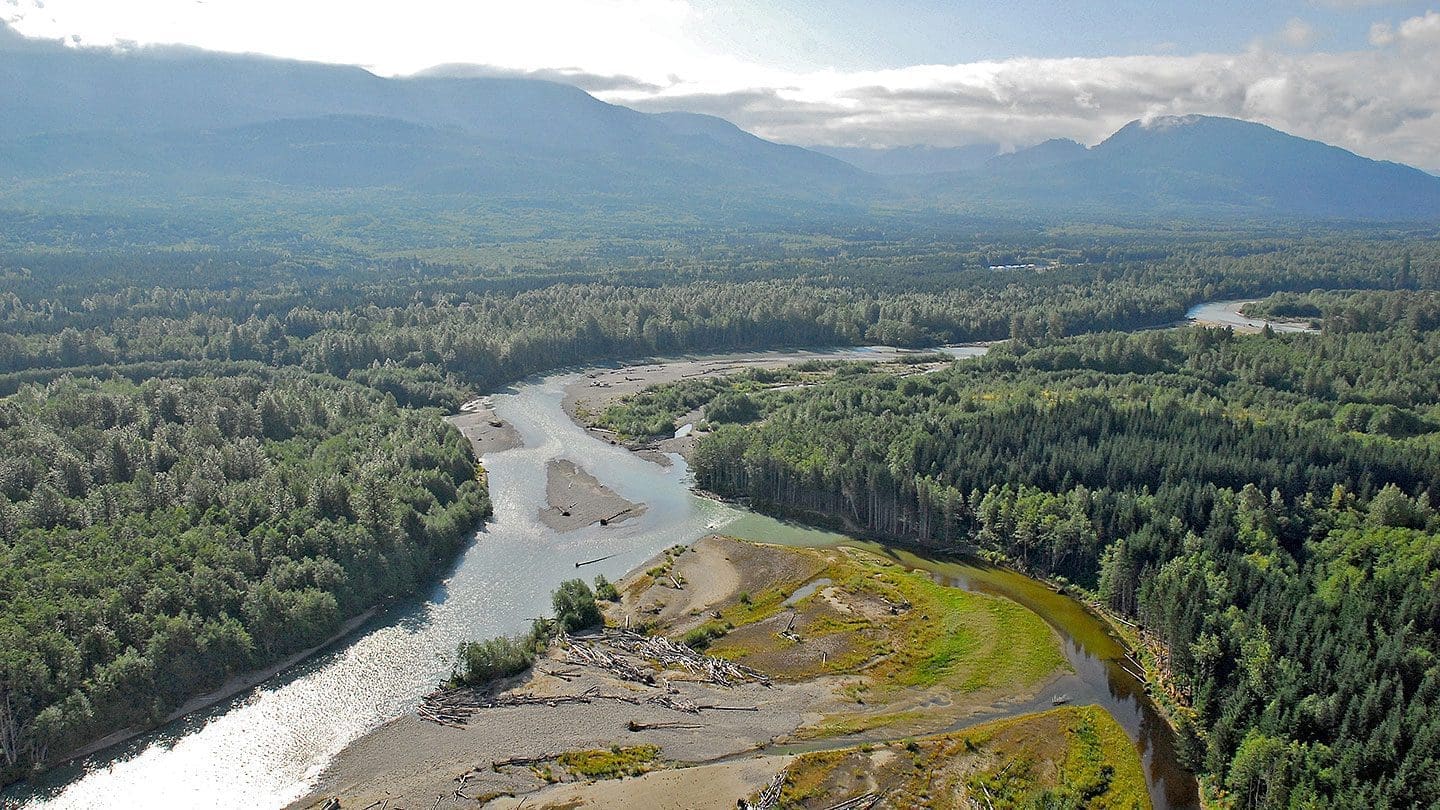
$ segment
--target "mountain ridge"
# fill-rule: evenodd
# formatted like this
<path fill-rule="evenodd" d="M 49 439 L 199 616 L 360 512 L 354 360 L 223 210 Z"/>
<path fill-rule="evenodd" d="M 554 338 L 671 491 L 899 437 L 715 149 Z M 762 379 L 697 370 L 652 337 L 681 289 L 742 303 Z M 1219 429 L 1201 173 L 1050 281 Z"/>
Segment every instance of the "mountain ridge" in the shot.
<path fill-rule="evenodd" d="M 1052 218 L 1252 217 L 1261 219 L 1424 220 L 1440 217 L 1440 179 L 1399 163 L 1377 161 L 1252 122 L 1204 115 L 1162 117 L 1129 123 L 1092 148 L 1059 138 L 1008 154 L 987 154 L 993 147 L 896 150 L 809 149 L 767 141 L 721 118 L 688 112 L 645 113 L 603 101 L 572 85 L 531 78 L 436 75 L 384 78 L 355 67 L 164 48 L 117 52 L 15 40 L 6 29 L 0 40 L 0 175 L 38 189 L 74 189 L 121 205 L 132 193 L 158 198 L 184 187 L 205 187 L 223 200 L 227 183 L 318 193 L 391 187 L 421 193 L 546 201 L 595 199 L 637 208 L 660 206 L 712 211 L 834 210 L 1048 216 Z M 26 198 L 0 194 L 0 204 L 23 205 Z"/>

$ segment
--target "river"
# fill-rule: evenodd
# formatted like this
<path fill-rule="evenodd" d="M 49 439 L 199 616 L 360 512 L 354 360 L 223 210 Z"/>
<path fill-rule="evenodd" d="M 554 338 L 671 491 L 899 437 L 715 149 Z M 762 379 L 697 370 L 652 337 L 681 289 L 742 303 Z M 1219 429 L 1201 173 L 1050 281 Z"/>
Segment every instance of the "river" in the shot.
<path fill-rule="evenodd" d="M 553 375 L 514 386 L 490 397 L 497 415 L 519 431 L 524 446 L 484 457 L 495 512 L 442 580 L 422 596 L 382 611 L 341 643 L 253 689 L 127 742 L 52 770 L 30 784 L 13 786 L 0 797 L 26 808 L 204 807 L 213 808 L 280 808 L 306 794 L 326 765 L 345 745 L 389 719 L 412 710 L 418 698 L 449 674 L 450 654 L 461 641 L 520 631 L 534 617 L 549 612 L 549 594 L 561 581 L 576 576 L 573 561 L 616 555 L 584 571 L 616 579 L 668 546 L 692 542 L 746 514 L 689 492 L 683 462 L 666 469 L 600 440 L 574 423 L 560 407 L 566 384 L 582 376 L 579 372 Z M 548 461 L 562 457 L 572 460 L 622 496 L 648 507 L 643 516 L 614 525 L 557 533 L 538 522 Z M 826 354 L 856 360 L 886 355 L 866 348 Z"/>
<path fill-rule="evenodd" d="M 1206 325 L 1229 326 L 1238 329 L 1246 329 L 1258 331 L 1269 325 L 1275 332 L 1296 333 L 1313 333 L 1318 331 L 1306 323 L 1291 321 L 1270 321 L 1248 317 L 1241 314 L 1239 309 L 1247 303 L 1253 303 L 1260 299 L 1242 299 L 1202 303 L 1190 308 L 1186 314 L 1186 320 Z"/>
<path fill-rule="evenodd" d="M 212 808 L 280 808 L 307 794 L 333 756 L 359 736 L 406 711 L 450 671 L 449 653 L 462 641 L 519 631 L 548 610 L 548 595 L 561 581 L 576 576 L 573 562 L 615 555 L 584 571 L 616 579 L 665 548 L 720 530 L 748 539 L 806 544 L 855 543 L 841 536 L 785 524 L 692 494 L 682 459 L 666 469 L 598 439 L 568 418 L 561 406 L 565 386 L 582 375 L 573 371 L 524 382 L 490 397 L 497 415 L 518 429 L 524 446 L 485 456 L 495 514 L 463 552 L 445 579 L 420 597 L 383 610 L 340 643 L 255 688 L 124 743 L 52 770 L 30 784 L 13 786 L 0 797 L 25 808 L 203 807 Z M 907 552 L 888 551 L 902 561 L 953 585 L 1004 595 L 1033 609 L 1056 628 L 1075 673 L 1055 686 L 1075 702 L 1101 704 L 1124 726 L 1144 758 L 1151 794 L 1157 808 L 1195 806 L 1195 781 L 1174 762 L 1170 735 L 1137 681 L 1115 662 L 1123 650 L 1102 623 L 1075 602 L 1015 573 L 970 562 L 921 558 Z M 641 517 L 615 525 L 557 533 L 538 522 L 549 460 L 568 457 L 625 498 L 649 506 Z M 1239 301 L 1192 308 L 1190 316 L 1238 316 Z M 1030 705 L 995 706 L 995 715 L 1048 708 L 1050 691 Z M 874 358 L 873 349 L 828 352 L 830 358 Z M 958 357 L 971 357 L 984 351 L 971 347 L 951 351 Z"/>

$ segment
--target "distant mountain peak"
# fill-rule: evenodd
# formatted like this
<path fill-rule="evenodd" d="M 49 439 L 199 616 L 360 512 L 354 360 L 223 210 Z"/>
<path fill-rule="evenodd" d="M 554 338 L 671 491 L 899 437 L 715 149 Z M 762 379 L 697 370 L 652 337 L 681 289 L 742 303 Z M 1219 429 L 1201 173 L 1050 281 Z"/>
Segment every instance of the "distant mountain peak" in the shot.
<path fill-rule="evenodd" d="M 1131 122 L 1132 125 L 1138 125 L 1145 129 L 1161 131 L 1196 125 L 1207 119 L 1220 120 L 1212 116 L 1204 116 L 1197 114 L 1189 114 L 1187 115 L 1159 115 Z"/>
<path fill-rule="evenodd" d="M 1093 148 L 1061 137 L 1003 156 L 999 146 L 805 149 L 768 142 L 720 118 L 685 112 L 650 114 L 603 102 L 576 86 L 528 77 L 441 74 L 386 79 L 357 68 L 265 58 L 146 48 L 125 52 L 28 42 L 0 49 L 0 187 L 25 185 L 106 203 L 131 204 L 138 194 L 169 201 L 177 189 L 212 188 L 220 195 L 257 183 L 296 191 L 394 189 L 554 204 L 582 198 L 638 207 L 686 205 L 780 216 L 898 206 L 919 212 L 948 204 L 969 212 L 1119 219 L 1152 217 L 1391 220 L 1440 219 L 1440 178 L 1239 119 L 1200 115 L 1163 115 L 1133 121 Z M 450 65 L 437 73 L 467 73 Z"/>
<path fill-rule="evenodd" d="M 1413 220 L 1440 217 L 1440 180 L 1411 167 L 1365 158 L 1341 148 L 1282 132 L 1261 123 L 1232 118 L 1191 114 L 1160 116 L 1132 121 L 1089 150 L 1073 142 L 1053 141 L 991 161 L 989 181 L 995 184 L 989 198 L 1043 204 L 1064 194 L 1086 206 L 1140 212 L 1205 212 L 1209 215 L 1375 220 Z"/>

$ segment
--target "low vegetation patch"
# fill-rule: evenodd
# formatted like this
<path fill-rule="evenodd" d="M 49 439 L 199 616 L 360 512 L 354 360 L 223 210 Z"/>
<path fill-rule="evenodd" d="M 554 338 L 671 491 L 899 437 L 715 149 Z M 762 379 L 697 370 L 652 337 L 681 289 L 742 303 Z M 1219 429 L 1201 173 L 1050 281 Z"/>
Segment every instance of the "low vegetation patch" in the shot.
<path fill-rule="evenodd" d="M 459 644 L 455 663 L 449 682 L 450 686 L 483 687 L 501 679 L 519 674 L 532 666 L 537 654 L 545 648 L 556 633 L 562 631 L 568 632 L 600 625 L 604 622 L 594 594 L 582 579 L 574 579 L 562 583 L 552 594 L 553 619 L 537 619 L 528 634 L 517 636 L 501 636 L 482 641 L 470 641 Z M 602 583 L 613 591 L 613 587 L 601 577 L 597 579 L 597 586 Z"/>
<path fill-rule="evenodd" d="M 616 602 L 620 601 L 620 595 L 615 585 L 608 580 L 604 575 L 597 575 L 594 581 L 595 585 L 594 592 L 595 599 L 599 601 Z"/>
<path fill-rule="evenodd" d="M 981 725 L 963 732 L 801 755 L 790 766 L 782 793 L 781 808 L 825 808 L 868 794 L 886 795 L 887 806 L 942 808 L 996 807 L 1017 808 L 1149 808 L 1150 804 L 1139 755 L 1117 723 L 1098 706 L 1067 707 Z"/>
<path fill-rule="evenodd" d="M 498 680 L 516 675 L 528 669 L 535 660 L 535 640 L 530 637 L 513 637 L 501 636 L 486 640 L 462 643 L 457 650 L 457 660 L 450 679 L 450 686 L 482 686 Z"/>
<path fill-rule="evenodd" d="M 958 692 L 1033 686 L 1066 665 L 1053 632 L 1038 615 L 1011 601 L 937 584 L 929 576 L 854 550 L 783 549 L 775 553 L 823 556 L 824 568 L 807 582 L 829 581 L 797 601 L 793 597 L 806 583 L 788 583 L 730 601 L 706 627 L 730 626 L 731 632 L 711 638 L 710 651 L 784 678 L 800 679 L 829 674 L 864 674 L 868 689 L 944 686 Z"/>
<path fill-rule="evenodd" d="M 659 748 L 653 744 L 628 747 L 613 746 L 609 749 L 588 750 L 562 753 L 557 759 L 558 763 L 577 776 L 589 779 L 611 779 L 640 775 L 654 769 L 658 764 Z"/>
<path fill-rule="evenodd" d="M 726 625 L 716 622 L 710 622 L 693 629 L 684 634 L 682 641 L 685 645 L 698 651 L 707 649 L 714 640 L 725 637 L 729 629 Z"/>

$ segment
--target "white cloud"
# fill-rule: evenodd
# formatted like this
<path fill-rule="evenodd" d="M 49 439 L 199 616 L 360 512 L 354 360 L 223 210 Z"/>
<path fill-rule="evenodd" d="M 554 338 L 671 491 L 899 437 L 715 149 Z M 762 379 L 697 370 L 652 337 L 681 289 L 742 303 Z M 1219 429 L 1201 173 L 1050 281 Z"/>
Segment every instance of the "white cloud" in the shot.
<path fill-rule="evenodd" d="M 1304 50 L 1316 33 L 1300 19 L 1282 29 L 1276 49 L 1260 41 L 1243 52 L 1052 59 L 1021 58 L 949 65 L 917 65 L 886 70 L 786 70 L 706 49 L 695 32 L 710 11 L 682 0 L 533 0 L 524 4 L 409 0 L 403 7 L 390 0 L 206 0 L 156 0 L 143 6 L 98 0 L 49 0 L 43 12 L 24 0 L 16 13 L 0 10 L 0 20 L 24 14 L 21 31 L 58 38 L 77 34 L 89 44 L 183 42 L 201 47 L 367 65 L 381 73 L 410 73 L 441 63 L 480 64 L 495 72 L 548 77 L 579 84 L 607 100 L 647 110 L 689 110 L 715 113 L 765 137 L 799 144 L 955 146 L 987 141 L 1017 146 L 1063 136 L 1093 144 L 1130 120 L 1165 114 L 1203 113 L 1247 118 L 1374 156 L 1440 170 L 1440 92 L 1440 13 L 1431 12 L 1371 30 L 1371 48 L 1341 53 Z"/>
<path fill-rule="evenodd" d="M 1068 59 L 1023 59 L 945 66 L 918 66 L 890 71 L 793 75 L 782 86 L 743 85 L 724 89 L 681 82 L 658 92 L 601 94 L 644 110 L 689 109 L 719 114 L 764 136 L 794 143 L 886 146 L 920 144 L 949 146 L 993 140 L 1012 147 L 1059 136 L 1096 143 L 1130 120 L 1168 114 L 1204 113 L 1256 120 L 1296 134 L 1335 143 L 1368 155 L 1440 169 L 1440 102 L 1433 77 L 1440 74 L 1440 56 L 1435 49 L 1413 52 L 1385 49 L 1336 54 L 1317 53 L 1289 54 L 1256 48 L 1246 53 Z"/>
<path fill-rule="evenodd" d="M 382 73 L 410 73 L 444 62 L 479 62 L 514 69 L 541 69 L 578 65 L 595 72 L 635 75 L 638 67 L 651 71 L 660 63 L 689 61 L 685 30 L 696 14 L 686 0 L 531 0 L 527 2 L 424 0 L 249 0 L 57 0 L 20 0 L 17 12 L 0 12 L 0 20 L 9 19 L 28 35 L 62 40 L 73 35 L 89 45 L 178 43 L 227 52 L 256 52 L 279 56 L 364 65 Z"/>
<path fill-rule="evenodd" d="M 1396 32 L 1397 39 L 1403 43 L 1440 45 L 1440 12 L 1428 11 L 1425 15 L 1410 18 L 1401 23 Z"/>

